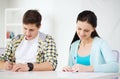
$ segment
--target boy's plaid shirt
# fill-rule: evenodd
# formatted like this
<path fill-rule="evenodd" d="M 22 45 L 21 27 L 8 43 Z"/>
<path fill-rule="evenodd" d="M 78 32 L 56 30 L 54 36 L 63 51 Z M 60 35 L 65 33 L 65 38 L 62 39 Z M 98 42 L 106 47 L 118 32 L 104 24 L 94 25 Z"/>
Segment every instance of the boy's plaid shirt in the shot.
<path fill-rule="evenodd" d="M 37 53 L 36 63 L 51 62 L 51 63 L 54 68 L 55 69 L 57 65 L 57 57 L 58 55 L 56 49 L 56 45 L 54 40 L 51 36 L 47 35 L 44 34 L 40 32 L 40 36 L 41 35 L 38 40 L 38 44 L 39 43 L 37 52 L 38 54 Z M 6 49 L 5 54 L 0 57 L 0 60 L 4 61 L 8 60 L 12 62 L 15 62 L 15 52 L 17 48 L 21 42 L 24 38 L 24 35 L 18 35 L 18 36 L 12 39 L 8 44 Z M 45 39 L 43 40 L 40 38 L 44 37 L 45 35 Z"/>

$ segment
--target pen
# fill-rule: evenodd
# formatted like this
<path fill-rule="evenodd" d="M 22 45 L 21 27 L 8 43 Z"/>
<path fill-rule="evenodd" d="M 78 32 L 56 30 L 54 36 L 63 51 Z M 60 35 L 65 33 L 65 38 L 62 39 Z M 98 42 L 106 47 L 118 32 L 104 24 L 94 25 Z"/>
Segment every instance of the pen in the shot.
<path fill-rule="evenodd" d="M 74 64 L 76 64 L 76 57 L 74 55 Z"/>

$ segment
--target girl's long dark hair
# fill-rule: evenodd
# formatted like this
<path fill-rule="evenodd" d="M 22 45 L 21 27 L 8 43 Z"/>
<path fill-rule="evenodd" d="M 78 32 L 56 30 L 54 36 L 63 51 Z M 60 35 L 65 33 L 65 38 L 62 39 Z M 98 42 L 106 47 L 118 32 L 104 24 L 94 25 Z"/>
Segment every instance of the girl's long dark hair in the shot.
<path fill-rule="evenodd" d="M 84 11 L 80 13 L 79 14 L 77 18 L 77 21 L 76 22 L 80 21 L 84 22 L 87 21 L 87 23 L 91 24 L 93 28 L 96 28 L 97 24 L 97 18 L 95 14 L 94 13 L 94 12 L 87 10 Z M 75 34 L 71 43 L 71 44 L 76 41 L 80 39 L 79 38 L 77 34 L 77 32 L 75 32 Z M 96 30 L 92 32 L 91 36 L 92 38 L 97 37 L 99 37 L 98 32 L 97 34 Z"/>

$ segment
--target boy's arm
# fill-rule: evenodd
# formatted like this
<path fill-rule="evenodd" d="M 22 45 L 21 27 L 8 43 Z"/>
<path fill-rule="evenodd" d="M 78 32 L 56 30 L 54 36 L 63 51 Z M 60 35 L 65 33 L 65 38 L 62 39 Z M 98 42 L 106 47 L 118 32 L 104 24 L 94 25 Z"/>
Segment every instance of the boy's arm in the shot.
<path fill-rule="evenodd" d="M 0 61 L 0 69 L 5 69 L 4 64 L 6 63 L 4 61 Z"/>

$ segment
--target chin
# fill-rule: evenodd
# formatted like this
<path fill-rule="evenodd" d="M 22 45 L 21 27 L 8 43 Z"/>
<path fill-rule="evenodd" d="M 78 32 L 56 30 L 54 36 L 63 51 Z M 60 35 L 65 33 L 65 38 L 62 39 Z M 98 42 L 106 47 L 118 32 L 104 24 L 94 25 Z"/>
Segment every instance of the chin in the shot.
<path fill-rule="evenodd" d="M 81 40 L 85 40 L 87 38 L 85 37 L 80 37 Z"/>
<path fill-rule="evenodd" d="M 28 40 L 32 40 L 32 38 L 25 38 Z"/>
<path fill-rule="evenodd" d="M 80 39 L 86 39 L 84 37 L 80 37 Z"/>

